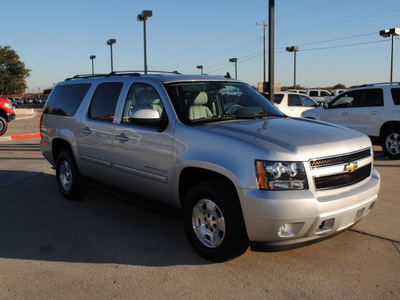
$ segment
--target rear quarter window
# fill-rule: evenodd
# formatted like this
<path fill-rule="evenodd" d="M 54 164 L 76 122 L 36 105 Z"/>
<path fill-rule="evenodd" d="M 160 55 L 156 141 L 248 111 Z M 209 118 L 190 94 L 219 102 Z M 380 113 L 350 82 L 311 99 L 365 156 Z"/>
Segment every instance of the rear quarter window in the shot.
<path fill-rule="evenodd" d="M 86 83 L 82 84 L 76 84 L 60 85 L 55 87 L 50 96 L 47 102 L 46 106 L 44 110 L 44 114 L 48 114 L 66 116 L 74 116 L 81 103 L 88 91 L 91 85 L 90 83 Z"/>
<path fill-rule="evenodd" d="M 392 96 L 394 104 L 396 105 L 400 105 L 400 88 L 392 88 L 391 91 Z"/>

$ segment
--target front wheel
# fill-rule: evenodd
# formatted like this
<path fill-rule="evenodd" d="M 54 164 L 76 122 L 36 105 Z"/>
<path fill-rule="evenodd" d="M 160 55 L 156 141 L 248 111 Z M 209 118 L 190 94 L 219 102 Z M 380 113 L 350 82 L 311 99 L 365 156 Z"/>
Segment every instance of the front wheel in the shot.
<path fill-rule="evenodd" d="M 0 136 L 2 136 L 7 130 L 8 125 L 6 120 L 2 117 L 0 115 Z"/>
<path fill-rule="evenodd" d="M 82 177 L 73 157 L 70 153 L 66 151 L 62 151 L 58 156 L 56 162 L 56 173 L 57 183 L 60 191 L 64 197 L 70 200 L 78 199 L 84 197 L 87 193 L 87 188 Z"/>
<path fill-rule="evenodd" d="M 223 182 L 204 182 L 193 187 L 189 192 L 186 197 L 183 209 L 183 218 L 185 230 L 188 238 L 192 246 L 198 254 L 207 259 L 214 262 L 222 262 L 240 255 L 245 252 L 249 244 L 239 201 L 235 192 L 225 187 Z"/>
<path fill-rule="evenodd" d="M 390 159 L 396 160 L 400 159 L 400 127 L 394 127 L 385 131 L 382 137 L 381 143 L 382 147 L 383 150 L 386 156 Z"/>

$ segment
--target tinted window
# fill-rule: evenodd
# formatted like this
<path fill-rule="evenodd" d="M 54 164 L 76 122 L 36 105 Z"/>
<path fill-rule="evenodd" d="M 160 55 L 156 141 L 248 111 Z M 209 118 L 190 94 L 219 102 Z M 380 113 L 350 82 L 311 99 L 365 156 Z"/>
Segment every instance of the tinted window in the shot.
<path fill-rule="evenodd" d="M 55 87 L 50 96 L 47 102 L 44 112 L 46 114 L 50 114 L 66 116 L 74 116 L 77 110 L 91 85 L 90 83 L 86 83 L 82 84 L 76 84 L 60 85 Z"/>
<path fill-rule="evenodd" d="M 355 98 L 352 104 L 352 107 L 368 107 L 379 106 L 383 106 L 383 93 L 382 89 L 362 89 L 364 90 L 359 90 L 356 99 Z"/>
<path fill-rule="evenodd" d="M 392 91 L 391 92 L 394 104 L 396 105 L 400 105 L 400 88 L 394 88 L 390 90 Z"/>
<path fill-rule="evenodd" d="M 318 91 L 310 91 L 309 94 L 309 96 L 313 97 L 314 95 L 314 97 L 317 96 L 318 96 Z"/>
<path fill-rule="evenodd" d="M 89 112 L 89 118 L 102 121 L 111 122 L 113 121 L 115 110 L 121 89 L 122 89 L 123 84 L 119 82 L 111 82 L 105 83 L 99 85 L 96 90 L 93 97 L 90 107 Z"/>
<path fill-rule="evenodd" d="M 321 91 L 321 96 L 331 96 L 331 94 L 330 93 L 325 91 Z"/>
<path fill-rule="evenodd" d="M 283 94 L 274 94 L 274 102 L 278 104 L 279 104 L 281 103 L 284 96 Z"/>
<path fill-rule="evenodd" d="M 288 106 L 302 106 L 302 103 L 299 96 L 297 95 L 289 94 L 288 97 Z"/>

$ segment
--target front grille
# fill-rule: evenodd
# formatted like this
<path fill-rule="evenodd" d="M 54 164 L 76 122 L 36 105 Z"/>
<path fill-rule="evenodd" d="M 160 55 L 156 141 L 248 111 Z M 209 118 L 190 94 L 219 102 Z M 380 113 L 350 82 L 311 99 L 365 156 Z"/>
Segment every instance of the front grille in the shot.
<path fill-rule="evenodd" d="M 369 164 L 365 166 L 358 169 L 353 172 L 319 177 L 314 178 L 315 185 L 317 190 L 342 187 L 353 184 L 361 181 L 365 179 L 370 176 L 372 164 Z"/>
<path fill-rule="evenodd" d="M 358 160 L 366 157 L 371 156 L 371 152 L 370 148 L 357 152 L 348 154 L 345 155 L 332 157 L 313 160 L 309 161 L 312 168 L 315 168 L 341 164 Z"/>

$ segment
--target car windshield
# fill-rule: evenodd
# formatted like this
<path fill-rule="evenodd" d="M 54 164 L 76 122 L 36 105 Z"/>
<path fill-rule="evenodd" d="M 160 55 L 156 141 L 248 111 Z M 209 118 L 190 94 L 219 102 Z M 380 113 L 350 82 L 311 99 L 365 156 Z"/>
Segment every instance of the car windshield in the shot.
<path fill-rule="evenodd" d="M 185 124 L 193 124 L 234 120 L 241 119 L 250 119 L 272 117 L 286 117 L 277 109 L 264 97 L 248 85 L 242 82 L 203 81 L 198 82 L 183 82 L 166 84 L 166 88 L 179 118 Z"/>

